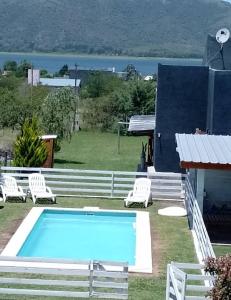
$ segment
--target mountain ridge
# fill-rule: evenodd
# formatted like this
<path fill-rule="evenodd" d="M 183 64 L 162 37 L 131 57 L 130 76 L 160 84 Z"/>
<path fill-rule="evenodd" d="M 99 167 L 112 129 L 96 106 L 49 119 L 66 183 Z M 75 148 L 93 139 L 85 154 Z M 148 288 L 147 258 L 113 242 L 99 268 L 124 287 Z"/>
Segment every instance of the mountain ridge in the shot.
<path fill-rule="evenodd" d="M 0 21 L 1 30 L 0 35 L 0 51 L 12 51 L 30 52 L 34 51 L 47 52 L 70 52 L 92 54 L 132 55 L 145 56 L 202 56 L 207 34 L 215 34 L 220 27 L 227 27 L 231 29 L 231 7 L 230 3 L 220 0 L 126 0 L 26 0 L 1 0 L 0 5 L 1 16 Z"/>

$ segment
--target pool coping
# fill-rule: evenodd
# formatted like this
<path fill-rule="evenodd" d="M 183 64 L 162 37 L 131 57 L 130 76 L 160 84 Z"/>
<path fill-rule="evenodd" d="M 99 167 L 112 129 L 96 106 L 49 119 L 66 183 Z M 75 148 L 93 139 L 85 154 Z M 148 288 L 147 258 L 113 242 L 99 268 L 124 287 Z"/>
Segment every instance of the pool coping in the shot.
<path fill-rule="evenodd" d="M 149 212 L 136 211 L 130 210 L 111 210 L 95 208 L 96 209 L 86 207 L 82 208 L 62 208 L 40 207 L 33 207 L 30 211 L 9 241 L 6 246 L 2 251 L 1 256 L 11 256 L 15 257 L 22 246 L 27 237 L 43 211 L 46 210 L 55 210 L 78 211 L 86 211 L 107 212 L 132 213 L 136 213 L 136 245 L 135 260 L 135 264 L 128 267 L 129 272 L 146 273 L 152 273 L 152 261 L 151 238 L 150 225 Z"/>

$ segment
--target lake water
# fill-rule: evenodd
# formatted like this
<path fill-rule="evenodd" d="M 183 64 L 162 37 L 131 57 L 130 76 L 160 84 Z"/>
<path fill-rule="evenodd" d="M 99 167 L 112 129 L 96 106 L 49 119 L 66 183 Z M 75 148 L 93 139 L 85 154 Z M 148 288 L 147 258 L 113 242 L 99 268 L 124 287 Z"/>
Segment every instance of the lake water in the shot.
<path fill-rule="evenodd" d="M 156 73 L 158 67 L 158 63 L 166 64 L 181 65 L 202 65 L 202 59 L 193 59 L 159 58 L 155 58 L 119 57 L 95 56 L 66 55 L 44 54 L 35 54 L 27 53 L 23 54 L 15 53 L 0 53 L 0 68 L 2 68 L 5 61 L 10 60 L 14 60 L 18 63 L 25 59 L 27 61 L 32 63 L 35 68 L 46 69 L 50 72 L 55 72 L 59 70 L 64 64 L 68 64 L 69 68 L 74 68 L 74 65 L 77 64 L 79 69 L 109 69 L 114 67 L 117 72 L 123 71 L 128 64 L 132 64 L 136 67 L 137 71 L 144 75 L 150 75 Z"/>

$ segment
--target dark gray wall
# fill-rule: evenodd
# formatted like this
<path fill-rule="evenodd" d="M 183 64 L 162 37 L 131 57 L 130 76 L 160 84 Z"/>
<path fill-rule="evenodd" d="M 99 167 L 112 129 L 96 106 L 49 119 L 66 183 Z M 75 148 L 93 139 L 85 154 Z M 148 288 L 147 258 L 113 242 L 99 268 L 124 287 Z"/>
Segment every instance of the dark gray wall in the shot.
<path fill-rule="evenodd" d="M 208 67 L 192 66 L 181 66 L 159 65 L 158 70 L 157 98 L 156 109 L 156 127 L 154 139 L 154 143 L 155 147 L 154 152 L 154 163 L 156 171 L 180 172 L 179 161 L 179 157 L 176 151 L 175 133 L 195 133 L 195 129 L 199 128 L 205 131 L 206 127 L 208 89 Z M 159 132 L 160 137 L 157 136 Z"/>
<path fill-rule="evenodd" d="M 213 97 L 208 101 L 213 101 L 212 106 L 213 106 L 212 113 L 212 127 L 210 133 L 215 134 L 221 134 L 225 135 L 227 134 L 231 134 L 231 71 L 223 71 L 211 70 L 211 73 L 215 73 L 212 77 L 214 82 L 211 81 L 211 87 L 213 84 L 213 91 L 214 89 Z"/>

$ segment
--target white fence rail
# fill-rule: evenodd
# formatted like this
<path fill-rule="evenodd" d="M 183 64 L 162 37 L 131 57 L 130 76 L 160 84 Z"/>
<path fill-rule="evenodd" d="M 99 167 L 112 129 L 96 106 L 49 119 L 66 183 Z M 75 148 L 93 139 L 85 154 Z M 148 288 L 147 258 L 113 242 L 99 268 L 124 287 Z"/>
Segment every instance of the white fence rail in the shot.
<path fill-rule="evenodd" d="M 119 263 L 96 261 L 87 261 L 85 262 L 79 261 L 33 258 L 19 257 L 8 257 L 0 256 L 0 295 L 15 295 L 40 296 L 75 298 L 128 299 L 128 265 L 125 263 Z M 117 269 L 116 271 L 111 269 Z M 110 269 L 110 271 L 105 270 Z"/>
<path fill-rule="evenodd" d="M 88 170 L 72 169 L 39 168 L 6 167 L 1 167 L 2 175 L 7 174 L 13 176 L 17 179 L 19 185 L 21 185 L 25 191 L 28 189 L 28 177 L 30 173 L 38 172 L 44 175 L 48 186 L 52 189 L 53 193 L 59 196 L 73 196 L 75 197 L 80 196 L 95 197 L 118 198 L 124 198 L 133 187 L 134 181 L 137 177 L 147 177 L 147 172 L 133 172 L 111 171 Z"/>
<path fill-rule="evenodd" d="M 190 226 L 193 232 L 194 237 L 195 241 L 195 247 L 197 252 L 198 258 L 200 263 L 204 263 L 204 260 L 208 257 L 216 257 L 209 237 L 206 227 L 204 223 L 202 215 L 195 196 L 192 187 L 188 178 L 186 176 L 185 183 L 185 201 L 187 209 L 188 217 Z"/>
<path fill-rule="evenodd" d="M 211 283 L 214 278 L 210 275 L 202 275 L 201 273 L 203 270 L 203 265 L 198 264 L 182 263 L 177 263 L 173 262 L 167 266 L 167 273 L 166 296 L 166 300 L 207 300 L 212 298 L 206 297 L 208 291 L 212 288 Z"/>

